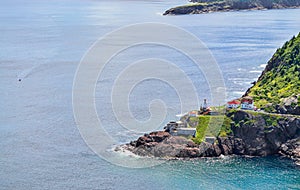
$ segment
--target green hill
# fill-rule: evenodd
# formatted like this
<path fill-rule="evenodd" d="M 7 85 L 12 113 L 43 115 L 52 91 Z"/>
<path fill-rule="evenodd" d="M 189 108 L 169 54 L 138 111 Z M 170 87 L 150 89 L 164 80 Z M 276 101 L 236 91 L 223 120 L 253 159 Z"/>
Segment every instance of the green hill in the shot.
<path fill-rule="evenodd" d="M 265 69 L 255 84 L 246 92 L 245 96 L 251 96 L 254 98 L 255 104 L 258 108 L 264 108 L 270 112 L 275 112 L 279 105 L 286 104 L 286 101 L 288 101 L 289 106 L 296 107 L 300 102 L 296 100 L 300 98 L 300 37 L 300 32 L 297 37 L 294 36 L 291 40 L 286 42 L 282 48 L 278 49 L 271 59 L 269 61 Z M 292 96 L 294 100 L 289 100 Z"/>

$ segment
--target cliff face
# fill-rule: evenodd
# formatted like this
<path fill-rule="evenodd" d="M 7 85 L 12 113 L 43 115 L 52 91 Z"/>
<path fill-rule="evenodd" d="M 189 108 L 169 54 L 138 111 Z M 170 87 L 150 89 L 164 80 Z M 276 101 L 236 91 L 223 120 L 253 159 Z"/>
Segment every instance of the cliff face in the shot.
<path fill-rule="evenodd" d="M 274 9 L 298 7 L 300 6 L 300 2 L 297 0 L 192 0 L 192 2 L 197 2 L 194 4 L 192 4 L 175 7 L 165 11 L 164 15 L 169 15 L 192 14 L 198 14 L 212 12 L 222 11 L 241 10 L 254 9 L 258 10 L 265 9 Z"/>
<path fill-rule="evenodd" d="M 172 136 L 168 133 L 163 131 L 146 134 L 137 140 L 123 146 L 126 149 L 140 156 L 148 156 L 170 158 L 184 158 L 207 157 L 214 157 L 222 155 L 232 155 L 267 156 L 267 155 L 280 154 L 290 157 L 296 160 L 296 162 L 300 162 L 300 118 L 296 117 L 286 117 L 278 115 L 271 115 L 263 113 L 253 113 L 242 111 L 237 111 L 226 114 L 235 122 L 231 123 L 232 134 L 227 137 L 218 137 L 216 141 L 213 144 L 204 142 L 199 145 L 183 137 Z"/>
<path fill-rule="evenodd" d="M 248 89 L 245 96 L 253 96 L 255 103 L 258 108 L 262 108 L 269 112 L 288 114 L 300 115 L 300 32 L 298 36 L 294 37 L 289 41 L 284 44 L 282 48 L 278 49 L 268 63 L 265 69 L 255 84 L 255 85 Z"/>
<path fill-rule="evenodd" d="M 256 156 L 264 156 L 278 153 L 279 149 L 282 145 L 286 143 L 290 140 L 300 138 L 300 118 L 296 117 L 285 117 L 280 115 L 274 114 L 273 115 L 262 113 L 250 113 L 242 111 L 238 111 L 228 115 L 235 122 L 231 124 L 232 135 L 231 139 L 240 143 L 236 143 L 228 144 L 235 149 L 234 154 L 242 154 Z"/>
<path fill-rule="evenodd" d="M 255 113 L 256 112 L 251 113 L 242 111 L 237 111 L 237 112 L 228 114 L 228 117 L 231 117 L 234 122 L 231 124 L 232 136 L 222 138 L 218 138 L 218 143 L 223 153 L 242 155 L 260 156 L 264 156 L 276 154 L 280 154 L 286 156 L 295 160 L 296 164 L 300 165 L 300 117 L 285 116 L 277 114 Z"/>

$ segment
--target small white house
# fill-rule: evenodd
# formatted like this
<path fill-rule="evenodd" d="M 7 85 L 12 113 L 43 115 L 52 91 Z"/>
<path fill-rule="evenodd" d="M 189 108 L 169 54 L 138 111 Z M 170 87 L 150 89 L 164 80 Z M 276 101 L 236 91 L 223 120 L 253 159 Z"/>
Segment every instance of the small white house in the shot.
<path fill-rule="evenodd" d="M 254 108 L 254 103 L 252 97 L 247 96 L 249 97 L 244 97 L 241 102 L 241 109 L 253 110 Z"/>

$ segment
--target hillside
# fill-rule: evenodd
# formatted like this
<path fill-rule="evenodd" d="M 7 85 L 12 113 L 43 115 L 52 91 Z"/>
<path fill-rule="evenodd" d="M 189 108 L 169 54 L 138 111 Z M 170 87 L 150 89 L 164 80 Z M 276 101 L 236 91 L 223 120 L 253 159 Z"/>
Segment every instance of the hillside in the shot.
<path fill-rule="evenodd" d="M 209 157 L 217 157 L 221 155 L 239 155 L 264 156 L 277 154 L 285 156 L 295 160 L 296 165 L 300 165 L 300 115 L 300 96 L 300 32 L 297 37 L 294 36 L 291 40 L 285 43 L 282 48 L 278 49 L 268 63 L 265 69 L 255 84 L 246 92 L 244 96 L 252 96 L 257 107 L 264 109 L 266 111 L 260 111 L 237 109 L 228 109 L 225 114 L 191 116 L 187 115 L 182 117 L 181 120 L 187 122 L 187 126 L 196 128 L 196 133 L 194 137 L 188 136 L 187 138 L 175 135 L 171 135 L 170 131 L 163 131 L 153 132 L 140 137 L 136 140 L 117 148 L 116 151 L 127 150 L 135 154 L 142 156 L 149 156 L 165 158 L 186 158 Z M 213 142 L 208 142 L 207 137 L 213 140 Z M 265 113 L 267 112 L 276 112 L 274 113 Z"/>
<path fill-rule="evenodd" d="M 193 3 L 185 5 L 172 8 L 166 11 L 165 11 L 164 15 L 169 15 L 192 14 L 197 14 L 215 12 L 233 11 L 244 10 L 254 10 L 271 9 L 294 8 L 300 7 L 300 1 L 298 0 L 192 0 Z"/>
<path fill-rule="evenodd" d="M 294 36 L 291 40 L 285 43 L 282 48 L 278 49 L 271 59 L 269 61 L 265 69 L 255 84 L 246 92 L 245 96 L 252 96 L 255 102 L 255 105 L 259 108 L 264 108 L 267 112 L 287 113 L 300 115 L 300 32 L 297 37 Z"/>

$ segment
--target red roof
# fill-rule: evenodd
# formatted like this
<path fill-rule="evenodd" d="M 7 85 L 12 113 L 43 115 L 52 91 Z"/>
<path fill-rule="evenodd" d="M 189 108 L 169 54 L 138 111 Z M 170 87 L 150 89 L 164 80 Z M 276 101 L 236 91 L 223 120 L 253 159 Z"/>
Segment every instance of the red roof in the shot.
<path fill-rule="evenodd" d="M 232 100 L 232 101 L 227 102 L 227 104 L 233 104 L 237 105 L 240 104 L 240 101 L 236 100 Z"/>
<path fill-rule="evenodd" d="M 250 104 L 254 103 L 253 102 L 253 100 L 249 99 L 244 99 L 243 98 L 242 103 L 246 103 L 246 102 Z"/>

